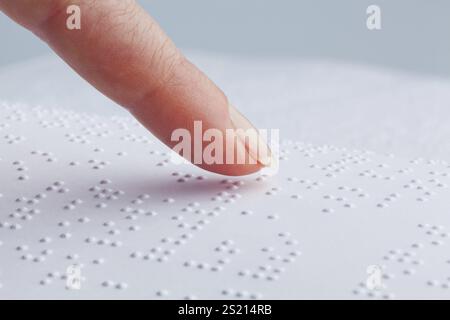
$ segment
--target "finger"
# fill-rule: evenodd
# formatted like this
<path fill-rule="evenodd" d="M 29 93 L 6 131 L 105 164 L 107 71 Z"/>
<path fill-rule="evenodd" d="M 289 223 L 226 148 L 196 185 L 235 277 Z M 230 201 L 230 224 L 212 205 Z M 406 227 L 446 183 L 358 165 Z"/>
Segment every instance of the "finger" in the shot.
<path fill-rule="evenodd" d="M 195 164 L 207 170 L 228 175 L 243 175 L 255 172 L 267 163 L 267 157 L 258 157 L 254 145 L 238 139 L 236 146 L 227 146 L 225 139 L 227 129 L 254 127 L 233 108 L 229 106 L 228 100 L 221 90 L 198 69 L 185 58 L 153 19 L 133 0 L 70 0 L 0 0 L 0 8 L 15 20 L 32 31 L 44 40 L 74 69 L 83 77 L 103 93 L 125 107 L 147 128 L 156 136 L 171 148 L 175 147 L 179 141 L 171 141 L 172 133 L 179 128 L 186 128 L 194 138 L 195 129 L 194 122 L 201 121 L 203 132 L 209 129 L 217 129 L 223 134 L 221 140 L 224 147 L 222 160 L 217 163 L 207 163 L 203 161 Z M 77 4 L 81 11 L 81 30 L 69 30 L 66 26 L 68 15 L 66 11 L 68 5 Z M 247 159 L 244 163 L 228 162 L 225 156 L 232 152 Z M 192 141 L 193 152 L 188 160 L 193 161 L 194 156 L 205 149 L 208 143 L 200 140 L 202 147 L 199 152 Z M 261 143 L 259 138 L 256 145 Z"/>

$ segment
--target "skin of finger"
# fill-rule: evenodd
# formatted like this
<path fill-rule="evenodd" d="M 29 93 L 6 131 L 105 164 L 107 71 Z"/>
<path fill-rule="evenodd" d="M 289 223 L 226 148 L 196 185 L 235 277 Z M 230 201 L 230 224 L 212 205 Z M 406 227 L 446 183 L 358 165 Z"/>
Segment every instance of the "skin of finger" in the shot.
<path fill-rule="evenodd" d="M 68 4 L 65 0 L 43 0 L 43 2 L 28 0 L 15 0 L 17 7 L 8 2 L 5 8 L 5 0 L 0 0 L 1 8 L 14 19 L 34 32 L 45 41 L 78 73 L 103 93 L 125 107 L 147 128 L 171 148 L 175 144 L 170 140 L 173 129 L 186 128 L 193 134 L 193 120 L 202 120 L 203 129 L 216 128 L 223 131 L 233 127 L 229 117 L 227 99 L 217 86 L 185 58 L 153 19 L 139 6 L 132 0 L 81 0 L 69 2 L 80 6 L 82 15 L 81 30 L 69 30 L 66 26 L 67 14 L 65 9 Z M 197 164 L 207 170 L 227 175 L 244 175 L 258 171 L 261 167 L 257 164 L 204 164 Z M 28 5 L 32 10 L 21 15 Z M 23 21 L 35 18 L 34 22 Z M 45 4 L 49 11 L 45 12 Z"/>
<path fill-rule="evenodd" d="M 226 164 L 226 154 L 232 152 L 236 158 L 240 151 L 236 145 L 232 150 L 228 147 L 225 133 L 227 129 L 235 129 L 230 119 L 227 99 L 207 77 L 203 76 L 197 68 L 187 61 L 178 66 L 177 71 L 167 84 L 151 98 L 146 97 L 137 105 L 145 105 L 147 100 L 151 100 L 155 107 L 149 108 L 134 107 L 130 109 L 133 114 L 159 138 L 164 141 L 172 148 L 178 142 L 170 141 L 168 135 L 178 128 L 187 128 L 194 138 L 194 121 L 203 119 L 202 124 L 203 130 L 212 129 L 219 129 L 223 134 L 222 145 L 224 151 L 221 164 L 197 164 L 203 169 L 227 175 L 243 175 L 253 173 L 262 168 L 259 164 L 246 162 L 246 164 Z M 208 142 L 203 141 L 201 148 L 205 148 Z M 194 142 L 191 143 L 191 150 L 195 150 Z M 169 106 L 178 106 L 173 110 Z M 190 82 L 189 86 L 183 85 Z M 163 124 L 158 126 L 159 121 Z M 176 95 L 171 93 L 177 91 Z"/>
<path fill-rule="evenodd" d="M 0 0 L 0 10 L 2 11 L 18 23 L 30 30 L 34 30 L 38 29 L 39 25 L 47 20 L 49 16 L 63 8 L 68 6 L 71 0 L 13 0 L 15 1 L 7 0 Z"/>

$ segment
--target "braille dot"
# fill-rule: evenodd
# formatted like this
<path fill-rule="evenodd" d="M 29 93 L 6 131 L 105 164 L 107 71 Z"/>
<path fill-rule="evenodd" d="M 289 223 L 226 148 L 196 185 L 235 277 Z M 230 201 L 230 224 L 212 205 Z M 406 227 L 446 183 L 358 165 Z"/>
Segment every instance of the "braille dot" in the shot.
<path fill-rule="evenodd" d="M 66 259 L 69 260 L 75 260 L 79 259 L 79 255 L 77 254 L 70 254 L 66 256 Z"/>
<path fill-rule="evenodd" d="M 62 227 L 66 227 L 70 226 L 70 222 L 68 221 L 62 221 L 58 223 L 58 226 Z"/>
<path fill-rule="evenodd" d="M 169 292 L 167 290 L 161 289 L 163 290 L 158 290 L 156 293 L 156 295 L 160 297 L 164 297 L 169 295 Z"/>
<path fill-rule="evenodd" d="M 272 281 L 279 279 L 278 278 L 278 276 L 274 275 L 268 275 L 266 278 L 267 280 Z"/>
<path fill-rule="evenodd" d="M 41 256 L 36 256 L 38 257 L 34 257 L 33 260 L 33 261 L 37 263 L 42 262 L 46 260 L 45 257 Z"/>
<path fill-rule="evenodd" d="M 143 257 L 144 260 L 152 260 L 154 259 L 154 255 L 152 254 L 147 253 L 147 255 L 146 253 Z"/>
<path fill-rule="evenodd" d="M 144 214 L 147 216 L 156 216 L 157 214 L 157 212 L 153 211 L 149 211 Z"/>
<path fill-rule="evenodd" d="M 46 275 L 50 278 L 52 278 L 57 279 L 61 277 L 61 274 L 57 271 L 53 272 L 51 272 Z"/>
<path fill-rule="evenodd" d="M 406 269 L 402 272 L 406 275 L 411 275 L 415 273 L 415 270 L 413 269 Z"/>
<path fill-rule="evenodd" d="M 209 268 L 209 264 L 207 263 L 198 263 L 197 266 L 197 268 L 202 269 L 207 269 Z"/>
<path fill-rule="evenodd" d="M 41 238 L 39 241 L 39 242 L 44 243 L 49 243 L 53 240 L 49 237 L 43 237 L 45 238 Z"/>
<path fill-rule="evenodd" d="M 130 254 L 130 257 L 133 258 L 140 258 L 142 257 L 142 253 L 138 251 L 136 252 L 134 252 Z"/>
<path fill-rule="evenodd" d="M 158 257 L 157 260 L 157 261 L 162 263 L 163 262 L 167 262 L 168 260 L 167 256 L 160 256 L 162 257 Z"/>
<path fill-rule="evenodd" d="M 212 266 L 211 269 L 211 271 L 216 272 L 218 272 L 222 270 L 222 267 L 220 266 Z"/>
<path fill-rule="evenodd" d="M 100 265 L 105 263 L 105 260 L 102 258 L 97 258 L 99 259 L 94 259 L 92 262 L 93 264 Z"/>
<path fill-rule="evenodd" d="M 298 243 L 298 241 L 296 240 L 288 240 L 284 243 L 287 245 L 297 245 Z"/>
<path fill-rule="evenodd" d="M 250 272 L 249 270 L 242 270 L 238 272 L 238 275 L 241 276 L 247 276 L 251 273 Z"/>
<path fill-rule="evenodd" d="M 224 265 L 230 263 L 230 260 L 226 258 L 223 258 L 218 260 L 218 264 Z"/>
<path fill-rule="evenodd" d="M 30 254 L 24 254 L 26 255 L 22 255 L 21 258 L 23 260 L 32 260 L 33 258 L 34 257 Z"/>
<path fill-rule="evenodd" d="M 124 290 L 128 288 L 128 284 L 126 283 L 118 283 L 115 287 L 117 288 L 115 289 Z"/>
<path fill-rule="evenodd" d="M 102 209 L 106 208 L 107 206 L 107 204 L 105 203 L 98 203 L 96 206 L 97 208 Z"/>
<path fill-rule="evenodd" d="M 429 280 L 428 282 L 427 280 L 427 285 L 430 286 L 434 287 L 439 286 L 440 282 L 439 284 L 439 281 L 435 280 Z"/>

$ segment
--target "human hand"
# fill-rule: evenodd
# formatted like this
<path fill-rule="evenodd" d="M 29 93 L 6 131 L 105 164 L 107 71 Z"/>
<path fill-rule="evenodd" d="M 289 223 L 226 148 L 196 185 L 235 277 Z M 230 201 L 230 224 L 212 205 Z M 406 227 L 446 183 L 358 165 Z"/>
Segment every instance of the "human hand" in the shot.
<path fill-rule="evenodd" d="M 34 33 L 43 40 L 78 73 L 101 92 L 131 112 L 143 125 L 168 146 L 172 148 L 178 143 L 170 138 L 176 129 L 183 128 L 188 130 L 194 138 L 194 121 L 202 121 L 202 130 L 217 129 L 225 136 L 226 129 L 251 129 L 255 128 L 230 104 L 222 91 L 196 67 L 187 60 L 154 20 L 133 0 L 0 0 L 0 9 L 14 20 Z M 270 164 L 271 159 L 270 151 L 264 141 L 257 136 L 252 143 L 241 138 L 230 147 L 222 140 L 224 151 L 223 160 L 228 152 L 245 157 L 245 162 L 194 163 L 202 168 L 214 172 L 227 175 L 243 175 L 253 173 Z M 81 11 L 81 30 L 71 30 L 65 26 L 68 18 L 67 8 L 71 5 L 77 5 Z M 201 140 L 202 151 L 208 143 Z M 188 160 L 193 161 L 194 153 Z"/>

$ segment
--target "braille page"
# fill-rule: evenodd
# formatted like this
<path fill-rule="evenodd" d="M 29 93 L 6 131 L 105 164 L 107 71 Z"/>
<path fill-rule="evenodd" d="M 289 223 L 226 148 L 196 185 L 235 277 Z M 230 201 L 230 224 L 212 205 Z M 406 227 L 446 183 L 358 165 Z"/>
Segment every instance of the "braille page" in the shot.
<path fill-rule="evenodd" d="M 66 110 L 21 106 L 3 102 L 0 112 L 0 298 L 55 298 L 238 299 L 327 298 L 380 299 L 405 298 L 450 298 L 450 277 L 449 230 L 449 166 L 447 162 L 402 158 L 329 145 L 315 145 L 298 141 L 282 141 L 280 153 L 280 172 L 271 178 L 262 174 L 237 178 L 226 178 L 203 171 L 191 165 L 173 163 L 169 152 L 131 117 L 89 115 Z"/>
<path fill-rule="evenodd" d="M 227 95 L 230 101 L 258 128 L 280 129 L 280 136 L 288 139 L 305 141 L 316 144 L 328 144 L 342 147 L 373 150 L 379 153 L 390 153 L 408 158 L 450 159 L 450 144 L 448 140 L 450 133 L 450 79 L 446 78 L 348 62 L 319 59 L 285 58 L 269 58 L 221 55 L 216 53 L 187 52 L 190 60 L 201 68 Z M 47 56 L 0 69 L 0 100 L 50 107 L 63 108 L 96 114 L 123 115 L 124 111 L 102 95 L 78 76 L 65 63 L 55 56 Z"/>

